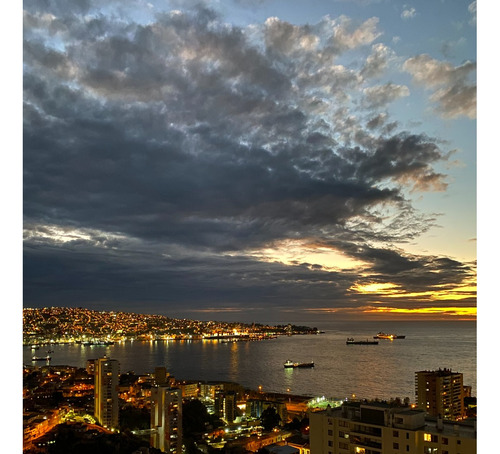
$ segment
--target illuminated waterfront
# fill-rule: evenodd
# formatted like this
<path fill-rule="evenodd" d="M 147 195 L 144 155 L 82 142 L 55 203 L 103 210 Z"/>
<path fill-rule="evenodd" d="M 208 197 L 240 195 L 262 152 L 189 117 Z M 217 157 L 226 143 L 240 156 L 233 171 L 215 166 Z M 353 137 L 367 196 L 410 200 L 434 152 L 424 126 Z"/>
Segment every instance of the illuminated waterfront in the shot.
<path fill-rule="evenodd" d="M 275 339 L 260 341 L 221 342 L 217 341 L 129 341 L 108 346 L 55 345 L 50 347 L 53 351 L 51 365 L 63 364 L 84 367 L 87 359 L 96 358 L 105 354 L 120 361 L 122 373 L 131 370 L 138 374 L 151 373 L 156 366 L 166 366 L 169 372 L 179 379 L 233 381 L 255 390 L 260 386 L 267 391 L 309 395 L 323 395 L 342 398 L 355 394 L 359 397 L 374 398 L 409 397 L 414 400 L 414 371 L 426 369 L 449 368 L 464 374 L 464 384 L 472 386 L 472 393 L 476 395 L 476 322 L 339 322 L 326 324 L 314 323 L 318 328 L 324 330 L 325 334 L 315 335 L 281 336 Z M 406 334 L 406 339 L 390 341 L 382 339 L 377 346 L 352 346 L 345 343 L 347 336 L 362 339 L 369 338 L 380 331 Z M 295 361 L 314 361 L 315 367 L 311 369 L 284 369 L 283 364 L 288 359 Z M 33 352 L 30 347 L 23 347 L 23 360 L 25 364 L 32 364 L 31 359 Z M 40 347 L 36 356 L 44 356 L 46 347 Z"/>

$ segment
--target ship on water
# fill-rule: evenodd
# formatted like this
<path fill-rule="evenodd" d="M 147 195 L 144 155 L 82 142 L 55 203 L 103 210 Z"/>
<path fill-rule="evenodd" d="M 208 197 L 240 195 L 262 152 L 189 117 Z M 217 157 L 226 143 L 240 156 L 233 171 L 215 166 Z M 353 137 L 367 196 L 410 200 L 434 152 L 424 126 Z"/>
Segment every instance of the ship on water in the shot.
<path fill-rule="evenodd" d="M 291 360 L 287 360 L 284 364 L 284 368 L 310 368 L 314 367 L 314 362 L 312 361 L 307 363 L 303 363 L 293 362 Z"/>
<path fill-rule="evenodd" d="M 371 341 L 367 339 L 365 340 L 359 340 L 357 341 L 353 339 L 355 338 L 347 338 L 346 343 L 346 345 L 378 345 L 379 342 L 377 341 Z"/>
<path fill-rule="evenodd" d="M 381 332 L 378 332 L 376 336 L 373 336 L 374 339 L 387 339 L 391 340 L 396 339 L 405 339 L 406 336 L 404 335 L 389 334 Z"/>
<path fill-rule="evenodd" d="M 52 358 L 48 355 L 44 357 L 40 357 L 34 356 L 32 357 L 32 361 L 48 361 Z"/>

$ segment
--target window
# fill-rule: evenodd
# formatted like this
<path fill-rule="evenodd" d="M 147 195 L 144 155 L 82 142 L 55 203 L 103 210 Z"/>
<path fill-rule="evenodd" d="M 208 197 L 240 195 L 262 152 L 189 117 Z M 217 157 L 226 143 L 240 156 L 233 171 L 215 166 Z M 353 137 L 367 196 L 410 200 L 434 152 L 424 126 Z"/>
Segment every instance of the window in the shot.
<path fill-rule="evenodd" d="M 424 436 L 424 441 L 430 442 L 431 440 L 431 434 L 425 433 Z"/>
<path fill-rule="evenodd" d="M 399 431 L 395 431 L 397 430 L 393 431 L 393 437 L 397 438 L 398 436 L 399 438 Z"/>
<path fill-rule="evenodd" d="M 406 445 L 406 450 L 408 453 L 409 449 L 409 445 Z"/>
<path fill-rule="evenodd" d="M 406 433 L 406 439 L 409 439 L 409 433 Z"/>
<path fill-rule="evenodd" d="M 444 445 L 448 445 L 448 438 L 444 437 L 442 439 L 442 444 Z"/>
<path fill-rule="evenodd" d="M 330 439 L 328 442 L 328 446 L 331 447 L 333 446 L 333 443 Z"/>
<path fill-rule="evenodd" d="M 328 435 L 331 436 L 333 435 L 333 431 L 331 430 L 332 429 L 328 430 Z"/>
<path fill-rule="evenodd" d="M 395 450 L 399 449 L 399 443 L 393 443 L 393 449 L 397 449 Z"/>

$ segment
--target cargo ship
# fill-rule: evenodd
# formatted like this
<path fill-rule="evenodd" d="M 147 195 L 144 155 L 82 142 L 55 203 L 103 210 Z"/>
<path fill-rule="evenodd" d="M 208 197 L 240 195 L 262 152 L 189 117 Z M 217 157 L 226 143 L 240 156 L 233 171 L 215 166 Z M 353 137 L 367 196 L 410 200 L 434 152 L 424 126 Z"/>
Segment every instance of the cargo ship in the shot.
<path fill-rule="evenodd" d="M 48 355 L 45 357 L 40 357 L 34 356 L 32 357 L 32 361 L 48 361 L 52 358 Z"/>
<path fill-rule="evenodd" d="M 289 360 L 287 360 L 284 364 L 284 368 L 310 368 L 314 367 L 314 362 L 312 361 L 308 363 L 303 363 L 293 362 Z"/>
<path fill-rule="evenodd" d="M 346 345 L 377 345 L 378 343 L 378 341 L 371 341 L 367 339 L 368 340 L 355 341 L 354 338 L 347 338 Z"/>

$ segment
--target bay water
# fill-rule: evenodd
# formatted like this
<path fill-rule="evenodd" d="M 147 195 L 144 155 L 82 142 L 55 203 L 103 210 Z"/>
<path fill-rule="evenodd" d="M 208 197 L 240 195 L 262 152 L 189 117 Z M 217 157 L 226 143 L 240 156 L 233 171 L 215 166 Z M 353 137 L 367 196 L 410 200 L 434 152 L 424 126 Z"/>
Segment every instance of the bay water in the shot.
<path fill-rule="evenodd" d="M 325 332 L 317 335 L 281 336 L 275 339 L 256 341 L 222 342 L 215 340 L 173 341 L 128 341 L 108 346 L 52 345 L 51 364 L 85 367 L 86 361 L 106 355 L 119 361 L 121 373 L 132 371 L 137 374 L 153 373 L 156 366 L 163 366 L 178 379 L 206 381 L 233 381 L 253 390 L 261 386 L 263 391 L 319 397 L 340 398 L 352 397 L 372 399 L 409 398 L 413 402 L 415 398 L 415 371 L 444 368 L 463 373 L 465 385 L 472 386 L 472 395 L 476 395 L 477 366 L 476 353 L 476 323 L 472 321 L 445 321 L 321 322 L 304 322 Z M 378 345 L 346 345 L 346 339 L 351 336 L 357 340 L 372 340 L 378 331 L 405 335 L 406 339 L 380 340 Z M 23 363 L 40 366 L 46 363 L 32 363 L 31 355 L 45 356 L 47 347 L 34 351 L 26 345 L 23 349 Z M 282 364 L 288 359 L 295 362 L 314 362 L 316 367 L 305 369 L 285 369 Z"/>

